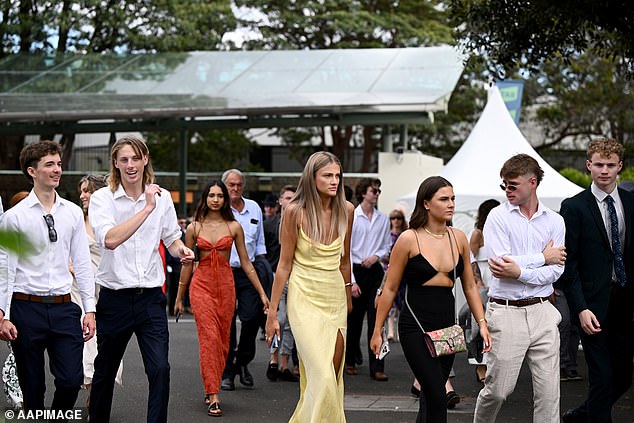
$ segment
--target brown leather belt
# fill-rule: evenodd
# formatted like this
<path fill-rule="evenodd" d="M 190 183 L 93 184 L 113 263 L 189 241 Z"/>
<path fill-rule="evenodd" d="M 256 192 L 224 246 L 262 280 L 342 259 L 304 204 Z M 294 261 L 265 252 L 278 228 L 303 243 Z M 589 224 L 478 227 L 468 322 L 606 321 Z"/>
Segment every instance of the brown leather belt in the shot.
<path fill-rule="evenodd" d="M 549 297 L 536 297 L 524 299 L 516 300 L 509 300 L 501 299 L 490 297 L 488 301 L 503 305 L 518 307 L 523 307 L 549 301 Z"/>
<path fill-rule="evenodd" d="M 13 299 L 23 301 L 33 302 L 37 303 L 54 304 L 58 304 L 67 303 L 71 302 L 71 294 L 58 295 L 42 296 L 20 293 L 13 293 Z"/>

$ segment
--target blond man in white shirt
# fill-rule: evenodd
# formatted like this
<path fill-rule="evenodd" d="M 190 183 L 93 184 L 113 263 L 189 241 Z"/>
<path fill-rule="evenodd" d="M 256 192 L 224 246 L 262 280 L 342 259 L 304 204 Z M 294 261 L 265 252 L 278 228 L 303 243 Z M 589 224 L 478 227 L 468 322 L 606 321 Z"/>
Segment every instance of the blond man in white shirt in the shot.
<path fill-rule="evenodd" d="M 60 197 L 56 191 L 62 174 L 60 145 L 51 141 L 41 141 L 24 146 L 20 155 L 20 165 L 25 175 L 33 181 L 33 189 L 25 199 L 7 211 L 0 219 L 0 228 L 21 233 L 17 237 L 20 255 L 5 251 L 6 263 L 0 273 L 0 338 L 11 341 L 26 410 L 43 410 L 45 389 L 44 350 L 48 351 L 50 367 L 56 386 L 51 410 L 73 410 L 83 378 L 82 361 L 83 343 L 94 336 L 95 326 L 94 282 L 82 212 L 78 206 Z M 71 301 L 70 293 L 73 279 L 68 266 L 72 262 L 82 301 L 86 314 L 82 321 L 80 307 Z"/>
<path fill-rule="evenodd" d="M 549 300 L 554 291 L 552 284 L 563 274 L 565 258 L 565 226 L 561 216 L 544 206 L 537 198 L 536 190 L 543 177 L 543 171 L 535 159 L 525 154 L 518 154 L 505 161 L 500 173 L 503 182 L 500 186 L 505 192 L 508 201 L 494 208 L 488 215 L 483 232 L 492 277 L 490 284 L 486 318 L 491 335 L 493 348 L 488 355 L 488 365 L 484 388 L 479 392 L 473 422 L 482 423 L 494 422 L 498 412 L 505 400 L 513 391 L 525 356 L 532 374 L 534 393 L 533 422 L 538 423 L 559 423 L 559 336 L 558 325 L 562 317 Z"/>
<path fill-rule="evenodd" d="M 89 222 L 102 249 L 102 258 L 96 276 L 96 283 L 101 286 L 97 312 L 99 328 L 97 339 L 98 349 L 91 393 L 89 414 L 91 422 L 109 422 L 116 373 L 130 338 L 136 334 L 149 383 L 148 422 L 166 422 L 169 396 L 170 367 L 168 360 L 169 337 L 166 312 L 166 298 L 162 291 L 165 275 L 158 249 L 161 240 L 172 255 L 188 262 L 194 259 L 194 253 L 183 244 L 176 214 L 169 192 L 153 183 L 153 172 L 149 159 L 149 151 L 143 139 L 127 135 L 113 145 L 111 153 L 111 170 L 107 186 L 93 193 L 89 207 Z"/>

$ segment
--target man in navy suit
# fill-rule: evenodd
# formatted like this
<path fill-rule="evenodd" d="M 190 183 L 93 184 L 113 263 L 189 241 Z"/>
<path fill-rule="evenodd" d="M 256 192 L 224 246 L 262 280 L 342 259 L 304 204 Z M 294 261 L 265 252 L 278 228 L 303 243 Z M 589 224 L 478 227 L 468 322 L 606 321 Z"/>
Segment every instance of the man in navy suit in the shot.
<path fill-rule="evenodd" d="M 632 364 L 634 352 L 634 325 L 633 320 L 634 300 L 632 258 L 632 242 L 634 226 L 634 194 L 617 187 L 617 176 L 622 167 L 623 145 L 614 140 L 603 138 L 592 142 L 588 145 L 586 166 L 590 173 L 593 181 L 590 187 L 577 195 L 564 201 L 560 211 L 566 223 L 566 244 L 568 256 L 562 280 L 573 318 L 581 329 L 581 339 L 588 368 L 589 388 L 587 398 L 580 406 L 564 413 L 562 417 L 563 422 L 611 422 L 611 407 L 632 384 Z"/>

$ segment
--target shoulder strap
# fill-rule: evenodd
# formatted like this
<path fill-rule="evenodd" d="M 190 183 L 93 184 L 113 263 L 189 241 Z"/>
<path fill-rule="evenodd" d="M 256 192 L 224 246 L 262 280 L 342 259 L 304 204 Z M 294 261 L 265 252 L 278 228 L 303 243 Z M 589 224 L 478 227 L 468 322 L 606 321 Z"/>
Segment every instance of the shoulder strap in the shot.
<path fill-rule="evenodd" d="M 453 231 L 451 227 L 447 227 L 448 235 L 453 265 L 453 273 L 454 277 L 453 282 L 454 307 L 454 313 L 456 324 L 458 321 L 457 309 L 456 294 L 456 289 L 457 277 L 456 273 L 457 261 L 455 258 L 452 239 Z"/>
<path fill-rule="evenodd" d="M 415 235 L 418 248 L 419 252 L 419 254 L 423 255 L 422 254 L 420 247 L 419 240 L 417 234 L 416 229 L 412 229 L 412 231 L 413 231 Z"/>
<path fill-rule="evenodd" d="M 406 284 L 405 298 L 405 302 L 410 312 L 410 313 L 416 322 L 423 333 L 426 333 L 418 319 L 413 311 L 410 306 L 408 300 L 408 285 Z"/>
<path fill-rule="evenodd" d="M 451 237 L 453 231 L 448 226 L 448 235 L 452 257 L 452 261 L 454 264 L 453 270 L 454 278 L 453 294 L 454 294 L 454 314 L 457 324 L 457 304 L 455 300 L 456 288 L 456 265 L 457 265 L 453 248 L 453 243 Z M 427 333 L 426 332 L 411 308 L 408 301 L 408 285 L 406 284 L 405 298 L 405 302 L 412 316 L 416 322 L 423 333 Z M 414 231 L 415 235 L 416 233 L 415 229 Z M 418 237 L 416 238 L 418 243 Z M 420 251 L 420 245 L 419 247 L 419 253 Z"/>

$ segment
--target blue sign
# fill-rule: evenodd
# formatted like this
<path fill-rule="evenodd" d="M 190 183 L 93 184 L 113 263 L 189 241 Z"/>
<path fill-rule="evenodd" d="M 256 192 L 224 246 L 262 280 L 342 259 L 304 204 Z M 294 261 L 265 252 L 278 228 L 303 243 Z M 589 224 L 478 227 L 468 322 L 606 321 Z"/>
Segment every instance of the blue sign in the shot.
<path fill-rule="evenodd" d="M 506 105 L 506 106 L 510 113 L 516 124 L 519 125 L 521 105 L 524 81 L 520 80 L 506 80 L 504 81 L 497 81 L 496 84 Z"/>

